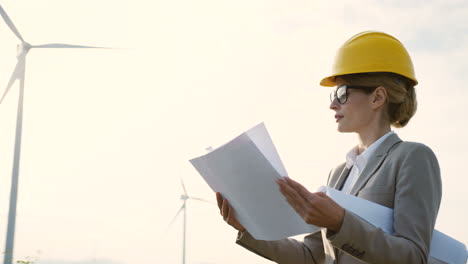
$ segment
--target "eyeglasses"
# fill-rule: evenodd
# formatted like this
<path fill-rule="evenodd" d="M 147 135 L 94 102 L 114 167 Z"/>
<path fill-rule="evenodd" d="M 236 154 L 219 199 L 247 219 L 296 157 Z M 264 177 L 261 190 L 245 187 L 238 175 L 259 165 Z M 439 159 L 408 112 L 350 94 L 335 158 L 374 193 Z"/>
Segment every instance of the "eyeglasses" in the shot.
<path fill-rule="evenodd" d="M 348 96 L 349 94 L 348 89 L 358 89 L 363 90 L 367 93 L 370 93 L 378 87 L 364 86 L 342 85 L 341 85 L 335 90 L 330 93 L 330 102 L 333 102 L 335 98 L 339 104 L 344 104 L 347 102 Z"/>

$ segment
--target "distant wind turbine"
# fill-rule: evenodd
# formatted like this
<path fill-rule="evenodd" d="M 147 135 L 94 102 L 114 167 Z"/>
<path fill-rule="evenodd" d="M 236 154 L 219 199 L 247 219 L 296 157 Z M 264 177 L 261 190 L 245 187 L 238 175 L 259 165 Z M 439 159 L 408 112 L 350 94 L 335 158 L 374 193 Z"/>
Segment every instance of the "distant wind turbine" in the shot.
<path fill-rule="evenodd" d="M 53 44 L 32 45 L 25 41 L 1 5 L 0 6 L 0 14 L 7 25 L 21 42 L 17 47 L 17 63 L 7 85 L 7 86 L 0 100 L 0 104 L 2 103 L 5 97 L 17 79 L 19 82 L 19 94 L 17 115 L 16 130 L 12 176 L 8 221 L 6 242 L 4 256 L 4 264 L 11 264 L 13 259 L 14 236 L 15 232 L 16 213 L 18 190 L 18 181 L 20 160 L 21 140 L 22 128 L 23 106 L 25 72 L 26 56 L 29 51 L 34 48 L 106 48 L 104 47 L 99 47 L 63 44 L 51 43 Z"/>
<path fill-rule="evenodd" d="M 187 213 L 186 208 L 187 200 L 192 199 L 192 200 L 196 200 L 207 203 L 214 204 L 213 202 L 204 199 L 191 196 L 189 196 L 186 189 L 183 181 L 181 177 L 181 184 L 183 189 L 183 193 L 180 198 L 183 201 L 182 205 L 173 218 L 169 224 L 166 230 L 168 229 L 177 218 L 179 214 L 183 211 L 184 215 L 183 222 L 183 239 L 182 260 L 182 264 L 186 264 L 186 229 Z"/>

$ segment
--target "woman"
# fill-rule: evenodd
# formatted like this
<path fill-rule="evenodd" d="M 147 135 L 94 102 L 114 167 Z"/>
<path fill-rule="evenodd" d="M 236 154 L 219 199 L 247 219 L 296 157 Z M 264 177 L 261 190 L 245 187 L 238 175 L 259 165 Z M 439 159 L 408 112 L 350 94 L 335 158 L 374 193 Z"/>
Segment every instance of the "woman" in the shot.
<path fill-rule="evenodd" d="M 225 221 L 239 231 L 237 243 L 259 255 L 278 263 L 350 263 L 428 263 L 428 258 L 431 238 L 441 199 L 441 179 L 437 158 L 429 148 L 423 144 L 403 141 L 391 130 L 391 125 L 398 128 L 404 127 L 415 113 L 417 104 L 414 87 L 417 83 L 411 60 L 406 50 L 398 40 L 386 33 L 367 31 L 354 36 L 343 45 L 338 51 L 331 76 L 325 78 L 320 82 L 322 86 L 336 87 L 331 95 L 330 109 L 334 111 L 339 132 L 355 132 L 358 137 L 358 144 L 346 155 L 346 161 L 331 171 L 327 182 L 328 186 L 373 202 L 392 208 L 394 213 L 393 234 L 388 234 L 368 223 L 353 213 L 344 209 L 323 193 L 312 193 L 300 184 L 289 178 L 277 181 L 280 189 L 288 202 L 307 223 L 322 227 L 321 232 L 314 233 L 305 237 L 303 242 L 290 239 L 275 241 L 256 241 L 235 218 L 232 207 L 217 193 L 218 205 Z"/>

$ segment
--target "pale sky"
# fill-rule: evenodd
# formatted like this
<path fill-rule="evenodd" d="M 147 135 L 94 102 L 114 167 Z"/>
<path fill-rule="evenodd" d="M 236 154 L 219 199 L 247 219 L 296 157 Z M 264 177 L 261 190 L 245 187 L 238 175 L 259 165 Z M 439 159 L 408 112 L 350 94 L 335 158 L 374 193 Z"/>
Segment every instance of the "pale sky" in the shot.
<path fill-rule="evenodd" d="M 443 182 L 443 197 L 436 228 L 466 244 L 468 240 L 468 209 L 466 163 L 468 159 L 467 89 L 468 49 L 468 3 L 461 0 L 401 1 L 353 0 L 338 1 L 204 0 L 200 1 L 22 0 L 4 0 L 1 4 L 25 39 L 32 44 L 61 43 L 128 48 L 120 50 L 31 50 L 27 57 L 24 118 L 15 253 L 16 259 L 39 258 L 38 263 L 67 264 L 84 264 L 181 263 L 182 220 L 178 219 L 165 233 L 166 227 L 181 205 L 179 176 L 183 177 L 189 194 L 215 201 L 213 193 L 187 160 L 204 153 L 204 148 L 222 144 L 258 123 L 264 121 L 290 176 L 312 190 L 326 183 L 329 170 L 344 160 L 345 153 L 357 143 L 355 135 L 338 133 L 329 104 L 329 89 L 318 85 L 319 80 L 329 73 L 335 52 L 343 42 L 358 32 L 371 29 L 387 32 L 403 42 L 411 54 L 419 81 L 417 89 L 419 109 L 406 128 L 394 130 L 405 140 L 421 142 L 431 147 L 439 159 Z M 215 206 L 192 201 L 188 203 L 187 263 L 271 263 L 234 244 L 236 232 L 224 223 Z M 18 89 L 16 84 L 0 108 L 0 250 L 4 248 L 12 163 Z M 16 45 L 20 42 L 0 20 L 0 90 L 2 94 L 16 62 Z"/>

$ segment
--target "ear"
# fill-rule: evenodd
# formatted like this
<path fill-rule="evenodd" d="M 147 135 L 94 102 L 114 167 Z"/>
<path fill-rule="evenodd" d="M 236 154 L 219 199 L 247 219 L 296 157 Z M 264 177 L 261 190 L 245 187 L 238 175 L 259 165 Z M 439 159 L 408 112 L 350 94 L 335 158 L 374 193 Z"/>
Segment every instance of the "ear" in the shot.
<path fill-rule="evenodd" d="M 382 107 L 385 105 L 387 98 L 387 93 L 386 89 L 382 86 L 379 86 L 374 90 L 372 98 L 372 107 L 373 109 L 377 109 Z"/>

